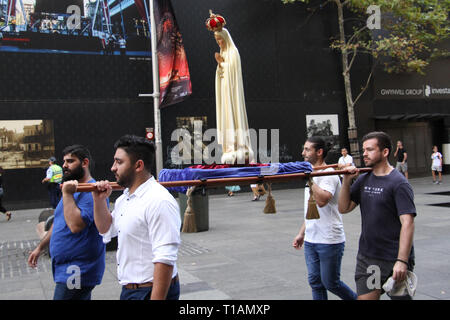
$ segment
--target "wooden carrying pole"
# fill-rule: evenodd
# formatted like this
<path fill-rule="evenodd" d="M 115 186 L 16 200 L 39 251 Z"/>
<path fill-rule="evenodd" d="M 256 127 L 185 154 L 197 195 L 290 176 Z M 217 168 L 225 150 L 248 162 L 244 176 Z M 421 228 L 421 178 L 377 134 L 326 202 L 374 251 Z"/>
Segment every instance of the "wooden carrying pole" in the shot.
<path fill-rule="evenodd" d="M 321 166 L 313 167 L 313 170 L 320 170 L 328 168 L 338 168 L 339 165 L 337 164 L 328 164 L 330 165 L 325 165 Z"/>
<path fill-rule="evenodd" d="M 347 170 L 335 170 L 333 171 L 325 171 L 306 173 L 298 173 L 274 175 L 259 176 L 232 178 L 205 179 L 199 180 L 186 180 L 176 181 L 158 182 L 163 186 L 167 188 L 185 186 L 208 187 L 219 187 L 233 185 L 246 185 L 260 183 L 273 183 L 288 182 L 300 179 L 308 179 L 311 177 L 333 175 L 339 175 L 348 174 Z M 94 191 L 94 187 L 92 183 L 78 183 L 77 192 L 90 192 Z M 123 188 L 115 182 L 109 182 L 113 190 L 123 190 Z M 359 168 L 357 172 L 362 173 L 372 171 L 372 168 Z"/>

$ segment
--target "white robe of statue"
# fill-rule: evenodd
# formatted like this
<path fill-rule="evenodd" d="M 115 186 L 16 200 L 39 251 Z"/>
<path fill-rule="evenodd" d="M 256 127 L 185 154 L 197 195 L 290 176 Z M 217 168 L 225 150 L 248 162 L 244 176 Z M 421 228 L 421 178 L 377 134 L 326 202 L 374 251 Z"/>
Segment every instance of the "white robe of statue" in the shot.
<path fill-rule="evenodd" d="M 234 164 L 242 164 L 254 162 L 254 154 L 251 145 L 248 121 L 247 117 L 243 84 L 240 56 L 238 51 L 227 29 L 224 28 L 220 31 L 216 31 L 214 35 L 220 47 L 220 57 L 216 52 L 216 59 L 218 63 L 216 71 L 215 87 L 216 93 L 216 111 L 218 142 L 222 147 L 223 153 L 221 159 L 221 163 Z"/>

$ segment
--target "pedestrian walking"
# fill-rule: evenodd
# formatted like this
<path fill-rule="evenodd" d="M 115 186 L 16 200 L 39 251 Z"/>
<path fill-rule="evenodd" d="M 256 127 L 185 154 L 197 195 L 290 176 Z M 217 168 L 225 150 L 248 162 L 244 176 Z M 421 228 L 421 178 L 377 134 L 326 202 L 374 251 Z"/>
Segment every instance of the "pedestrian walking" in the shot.
<path fill-rule="evenodd" d="M 145 300 L 149 299 L 168 300 L 179 300 L 180 287 L 176 262 L 180 241 L 180 231 L 181 223 L 179 206 L 177 202 L 167 190 L 155 180 L 151 173 L 151 169 L 155 158 L 155 148 L 153 143 L 142 137 L 127 135 L 120 138 L 115 145 L 114 162 L 111 170 L 115 175 L 118 184 L 126 188 L 122 194 L 115 203 L 114 212 L 110 212 L 106 205 L 105 200 L 111 194 L 112 189 L 108 181 L 102 181 L 95 183 L 97 190 L 93 192 L 95 222 L 106 243 L 113 237 L 117 236 L 118 241 L 117 258 L 117 278 L 122 287 L 120 300 Z"/>
<path fill-rule="evenodd" d="M 354 165 L 353 161 L 353 157 L 349 154 L 348 153 L 348 149 L 344 147 L 344 148 L 341 149 L 341 155 L 342 155 L 338 160 L 338 168 L 341 170 L 346 167 L 353 165 Z M 340 175 L 341 179 L 343 178 L 343 175 Z"/>
<path fill-rule="evenodd" d="M 402 141 L 398 140 L 400 141 L 397 141 L 397 148 L 393 156 L 397 158 L 396 169 L 398 170 L 404 175 L 407 180 L 408 178 L 408 169 L 407 160 L 408 156 L 406 150 L 407 149 L 404 149 Z"/>
<path fill-rule="evenodd" d="M 377 300 L 384 292 L 380 286 L 392 275 L 393 280 L 400 283 L 406 280 L 408 270 L 412 272 L 415 264 L 413 243 L 415 209 L 413 190 L 407 179 L 389 164 L 388 159 L 392 149 L 391 138 L 385 132 L 372 132 L 362 137 L 364 162 L 367 167 L 373 168 L 372 172 L 361 174 L 351 186 L 351 181 L 358 176 L 358 169 L 353 166 L 346 168 L 348 174 L 344 175 L 342 189 L 339 196 L 339 211 L 344 214 L 352 211 L 356 206 L 360 205 L 362 226 L 357 257 L 355 277 L 358 299 L 365 300 Z M 378 281 L 370 281 L 374 276 L 374 267 L 378 270 L 376 276 Z M 405 295 L 404 299 L 412 299 Z M 372 282 L 378 283 L 379 287 Z"/>
<path fill-rule="evenodd" d="M 320 217 L 319 219 L 306 219 L 310 191 L 310 187 L 305 188 L 305 203 L 304 207 L 305 219 L 299 231 L 292 244 L 295 249 L 301 249 L 303 245 L 308 274 L 308 282 L 312 289 L 313 300 L 328 300 L 327 290 L 344 300 L 356 300 L 356 293 L 340 280 L 341 264 L 345 246 L 345 236 L 343 223 L 341 215 L 338 211 L 338 197 L 341 187 L 341 183 L 337 174 L 312 178 L 311 190 L 315 200 Z M 304 145 L 302 155 L 305 161 L 310 162 L 313 167 L 326 165 L 324 159 L 328 152 L 324 139 L 314 136 L 307 139 Z M 317 171 L 334 171 L 333 167 Z"/>
<path fill-rule="evenodd" d="M 262 184 L 251 184 L 250 186 L 253 193 L 253 197 L 252 201 L 256 201 L 260 200 L 260 198 L 266 194 L 266 191 L 264 187 L 264 184 L 260 183 Z"/>
<path fill-rule="evenodd" d="M 82 145 L 74 145 L 63 149 L 64 161 L 63 168 L 64 172 L 62 190 L 63 195 L 55 210 L 53 224 L 38 245 L 30 254 L 28 258 L 28 264 L 32 267 L 37 267 L 39 256 L 49 246 L 52 264 L 53 277 L 56 284 L 53 300 L 90 300 L 92 291 L 96 285 L 100 284 L 104 273 L 105 265 L 105 246 L 94 222 L 94 205 L 91 193 L 76 192 L 78 183 L 95 183 L 90 173 L 90 165 L 92 161 L 89 150 Z M 104 198 L 104 203 L 108 208 L 108 199 Z"/>
<path fill-rule="evenodd" d="M 436 184 L 441 184 L 442 182 L 442 162 L 443 162 L 442 158 L 442 154 L 438 151 L 438 147 L 436 145 L 434 146 L 433 147 L 433 153 L 431 154 L 432 164 L 431 168 L 432 174 L 433 183 Z M 438 180 L 436 180 L 436 172 L 438 175 Z"/>
<path fill-rule="evenodd" d="M 234 196 L 234 192 L 235 193 L 241 190 L 240 186 L 238 185 L 234 185 L 236 186 L 226 186 L 225 189 L 229 191 L 228 192 L 227 195 L 231 197 L 232 196 Z"/>
<path fill-rule="evenodd" d="M 62 169 L 56 162 L 56 158 L 52 156 L 49 160 L 49 166 L 46 172 L 46 177 L 42 180 L 42 184 L 47 184 L 48 192 L 50 200 L 51 208 L 55 209 L 61 197 L 61 192 L 60 185 L 62 181 L 63 174 Z"/>
<path fill-rule="evenodd" d="M 353 158 L 348 152 L 347 147 L 346 149 L 345 147 L 341 149 L 341 156 L 338 161 L 339 170 L 340 169 L 342 169 L 348 166 L 350 166 L 354 164 L 353 162 Z"/>

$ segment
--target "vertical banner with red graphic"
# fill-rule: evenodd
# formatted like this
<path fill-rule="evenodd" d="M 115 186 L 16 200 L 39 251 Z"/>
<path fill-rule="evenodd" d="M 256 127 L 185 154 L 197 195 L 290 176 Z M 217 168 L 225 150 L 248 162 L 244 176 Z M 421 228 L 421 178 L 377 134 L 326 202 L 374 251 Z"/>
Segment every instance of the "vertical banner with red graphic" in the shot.
<path fill-rule="evenodd" d="M 7 10 L 9 11 L 7 11 L 9 15 L 10 16 L 11 16 L 15 17 L 16 15 L 16 0 L 9 0 L 8 3 Z"/>
<path fill-rule="evenodd" d="M 157 51 L 159 62 L 160 88 L 160 108 L 180 102 L 187 98 L 192 92 L 192 88 L 187 59 L 182 40 L 182 37 L 177 24 L 170 0 L 156 0 L 154 3 L 155 18 L 157 30 Z"/>

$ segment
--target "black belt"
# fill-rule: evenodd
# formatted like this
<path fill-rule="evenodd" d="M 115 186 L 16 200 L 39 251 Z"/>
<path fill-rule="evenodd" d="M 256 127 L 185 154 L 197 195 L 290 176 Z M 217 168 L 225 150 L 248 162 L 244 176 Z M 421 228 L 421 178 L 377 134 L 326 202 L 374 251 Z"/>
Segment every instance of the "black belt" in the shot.
<path fill-rule="evenodd" d="M 134 283 L 130 283 L 123 286 L 127 289 L 135 289 L 147 287 L 151 287 L 153 286 L 153 282 L 147 282 L 143 283 L 139 283 L 141 284 Z M 170 285 L 177 283 L 176 282 L 180 280 L 179 279 L 178 274 L 173 278 L 172 279 Z"/>

